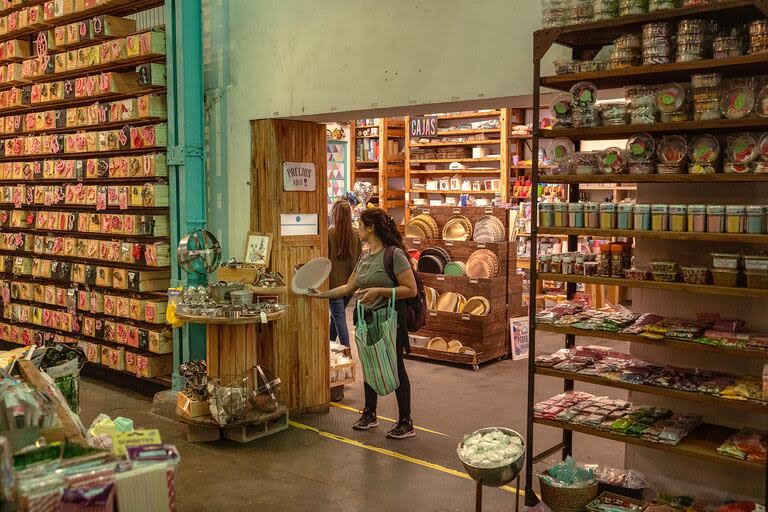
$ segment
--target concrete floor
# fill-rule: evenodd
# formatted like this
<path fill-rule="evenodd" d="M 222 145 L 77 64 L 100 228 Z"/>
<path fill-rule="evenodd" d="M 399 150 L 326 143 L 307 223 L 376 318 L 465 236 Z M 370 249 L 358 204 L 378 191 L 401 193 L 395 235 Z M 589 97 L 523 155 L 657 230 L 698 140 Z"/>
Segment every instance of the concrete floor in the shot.
<path fill-rule="evenodd" d="M 459 477 L 296 427 L 247 445 L 226 441 L 197 444 L 186 443 L 184 425 L 150 412 L 151 398 L 130 392 L 101 381 L 82 379 L 82 420 L 87 426 L 100 411 L 114 417 L 120 415 L 132 418 L 138 427 L 159 429 L 165 442 L 176 444 L 182 458 L 177 477 L 177 503 L 179 512 L 223 510 L 232 511 L 284 511 L 288 510 L 389 512 L 404 507 L 426 511 L 464 511 L 473 509 L 474 483 Z M 464 434 L 485 426 L 507 426 L 525 434 L 526 361 L 503 361 L 483 367 L 480 371 L 419 361 L 406 361 L 413 390 L 413 416 L 417 425 L 459 438 Z M 624 445 L 576 434 L 575 455 L 581 460 L 623 467 Z M 485 494 L 485 511 L 513 510 L 515 494 L 489 488 Z M 561 431 L 545 427 L 536 427 L 536 451 L 556 443 Z M 563 385 L 555 379 L 538 378 L 537 401 L 552 395 Z M 362 382 L 345 389 L 344 405 L 362 408 Z M 553 351 L 562 346 L 562 336 L 547 336 L 539 340 L 539 351 Z M 397 417 L 396 403 L 393 395 L 380 400 L 379 415 Z M 578 388 L 596 393 L 606 389 L 584 385 Z M 356 441 L 356 433 L 350 429 L 345 434 L 351 441 Z M 385 421 L 376 434 L 384 437 L 387 425 Z M 333 408 L 330 414 L 338 413 L 339 409 Z"/>

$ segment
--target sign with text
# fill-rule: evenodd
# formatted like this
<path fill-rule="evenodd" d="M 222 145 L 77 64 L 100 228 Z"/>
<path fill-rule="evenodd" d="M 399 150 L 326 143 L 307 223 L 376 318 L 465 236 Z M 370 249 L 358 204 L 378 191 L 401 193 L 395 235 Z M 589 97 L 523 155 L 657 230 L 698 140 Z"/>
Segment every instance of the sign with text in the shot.
<path fill-rule="evenodd" d="M 438 118 L 434 116 L 426 116 L 422 117 L 410 117 L 410 138 L 436 138 L 438 135 Z"/>
<path fill-rule="evenodd" d="M 314 163 L 283 162 L 283 191 L 315 191 L 317 179 L 315 165 Z"/>

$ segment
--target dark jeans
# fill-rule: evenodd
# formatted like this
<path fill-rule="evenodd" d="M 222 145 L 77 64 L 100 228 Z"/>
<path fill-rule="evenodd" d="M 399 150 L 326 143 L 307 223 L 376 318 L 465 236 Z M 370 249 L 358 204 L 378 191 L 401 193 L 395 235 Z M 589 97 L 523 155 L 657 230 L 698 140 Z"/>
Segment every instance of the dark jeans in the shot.
<path fill-rule="evenodd" d="M 349 333 L 346 318 L 346 308 L 352 297 L 351 295 L 346 297 L 329 300 L 330 312 L 330 341 L 336 341 L 337 337 L 342 345 L 346 347 L 350 347 Z"/>
<path fill-rule="evenodd" d="M 400 420 L 407 420 L 411 419 L 411 387 L 404 363 L 403 353 L 400 347 L 397 348 L 397 368 L 400 384 L 395 392 L 398 405 Z M 366 382 L 364 386 L 365 394 L 365 408 L 374 413 L 376 412 L 378 395 Z"/>

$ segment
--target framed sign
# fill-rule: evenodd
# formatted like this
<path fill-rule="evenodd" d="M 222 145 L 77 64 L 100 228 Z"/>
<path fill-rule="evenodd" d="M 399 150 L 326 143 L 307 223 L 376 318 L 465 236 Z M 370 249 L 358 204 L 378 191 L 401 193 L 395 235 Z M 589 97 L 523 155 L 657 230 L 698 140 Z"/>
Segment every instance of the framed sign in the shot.
<path fill-rule="evenodd" d="M 410 125 L 409 129 L 411 138 L 434 138 L 438 137 L 438 118 L 435 116 L 423 116 L 419 117 L 410 117 Z"/>
<path fill-rule="evenodd" d="M 316 191 L 317 179 L 315 165 L 314 163 L 283 162 L 283 191 Z"/>
<path fill-rule="evenodd" d="M 246 238 L 246 242 L 244 252 L 243 262 L 259 267 L 267 268 L 269 264 L 271 249 L 271 241 L 272 235 L 267 233 L 249 232 Z"/>

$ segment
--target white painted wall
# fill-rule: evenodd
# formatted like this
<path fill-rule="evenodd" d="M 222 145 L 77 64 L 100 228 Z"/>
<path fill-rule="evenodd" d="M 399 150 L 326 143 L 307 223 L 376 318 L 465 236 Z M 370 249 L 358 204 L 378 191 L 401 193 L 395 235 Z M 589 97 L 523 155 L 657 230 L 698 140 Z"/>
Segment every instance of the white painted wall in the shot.
<path fill-rule="evenodd" d="M 248 227 L 247 204 L 249 197 L 248 178 L 250 162 L 249 120 L 273 117 L 291 117 L 314 114 L 527 95 L 532 91 L 532 33 L 538 27 L 541 9 L 539 0 L 327 0 L 321 3 L 308 0 L 231 0 L 229 4 L 230 30 L 230 86 L 228 90 L 228 143 L 229 243 L 231 247 L 241 247 Z"/>

